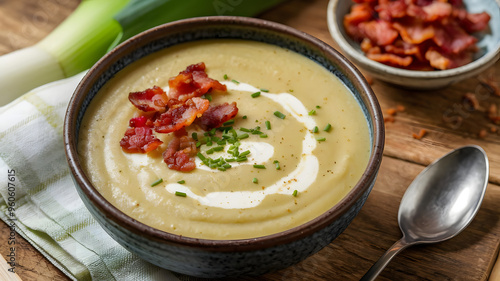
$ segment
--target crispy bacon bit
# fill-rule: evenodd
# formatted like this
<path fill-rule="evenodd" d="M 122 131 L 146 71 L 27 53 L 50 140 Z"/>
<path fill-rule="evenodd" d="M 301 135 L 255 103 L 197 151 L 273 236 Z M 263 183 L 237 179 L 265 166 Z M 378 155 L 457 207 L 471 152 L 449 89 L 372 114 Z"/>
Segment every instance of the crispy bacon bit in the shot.
<path fill-rule="evenodd" d="M 365 37 L 360 31 L 358 25 L 363 22 L 367 22 L 372 19 L 375 12 L 371 6 L 367 3 L 361 3 L 355 5 L 351 8 L 351 12 L 344 17 L 343 23 L 347 33 L 356 40 L 361 40 Z"/>
<path fill-rule="evenodd" d="M 404 67 L 408 66 L 412 63 L 413 59 L 413 58 L 409 56 L 401 57 L 397 55 L 386 53 L 384 54 L 367 54 L 367 57 L 375 61 L 391 65 Z"/>
<path fill-rule="evenodd" d="M 395 118 L 392 116 L 386 116 L 388 117 L 384 117 L 384 122 L 387 123 L 393 123 L 395 122 Z"/>
<path fill-rule="evenodd" d="M 160 115 L 158 119 L 154 123 L 155 131 L 161 133 L 168 133 L 176 131 L 192 124 L 197 117 L 201 117 L 204 112 L 209 108 L 209 101 L 203 98 L 193 97 L 195 98 L 188 99 L 185 103 L 181 103 L 169 108 L 168 111 Z"/>
<path fill-rule="evenodd" d="M 485 30 L 491 17 L 485 12 L 474 14 L 468 13 L 465 9 L 461 0 L 359 0 L 351 7 L 351 12 L 344 17 L 344 27 L 348 35 L 361 43 L 361 48 L 370 59 L 393 66 L 413 70 L 441 70 L 459 67 L 472 61 L 474 52 L 478 50 L 476 45 L 477 39 L 469 34 L 471 33 Z"/>
<path fill-rule="evenodd" d="M 228 121 L 235 117 L 238 112 L 238 109 L 235 102 L 231 103 L 232 104 L 225 103 L 215 106 L 210 106 L 207 111 L 203 114 L 201 118 L 199 118 L 197 123 L 200 127 L 206 131 L 222 126 L 223 123 Z"/>
<path fill-rule="evenodd" d="M 125 135 L 120 142 L 120 144 L 123 150 L 129 153 L 146 153 L 151 151 L 155 149 L 163 143 L 163 142 L 155 137 L 151 128 L 147 127 L 138 127 L 134 128 L 129 128 L 125 133 Z"/>
<path fill-rule="evenodd" d="M 418 134 L 413 133 L 412 136 L 414 138 L 418 140 L 422 139 L 427 133 L 428 132 L 424 129 L 422 129 L 418 132 L 420 133 Z"/>
<path fill-rule="evenodd" d="M 131 103 L 139 109 L 146 112 L 154 111 L 159 112 L 164 112 L 166 106 L 168 102 L 168 98 L 167 94 L 163 90 L 163 89 L 157 86 L 153 86 L 155 87 L 144 90 L 146 91 L 138 92 L 133 92 L 129 94 L 129 99 Z"/>
<path fill-rule="evenodd" d="M 470 111 L 474 110 L 478 110 L 480 107 L 479 101 L 474 93 L 469 92 L 465 94 L 464 94 L 463 98 L 466 103 L 470 106 L 470 108 L 466 108 Z"/>
<path fill-rule="evenodd" d="M 358 26 L 363 35 L 379 46 L 383 46 L 388 45 L 394 42 L 394 41 L 398 36 L 398 32 L 394 29 L 390 23 L 383 21 L 370 21 L 368 22 L 364 22 L 359 24 Z"/>
<path fill-rule="evenodd" d="M 186 136 L 180 137 L 175 137 L 170 141 L 166 150 L 162 155 L 165 163 L 166 163 L 169 169 L 185 172 L 191 171 L 196 168 L 194 155 L 195 156 L 197 152 L 196 141 L 190 137 Z"/>
<path fill-rule="evenodd" d="M 488 118 L 495 124 L 500 125 L 500 115 L 498 115 L 498 111 L 497 106 L 496 104 L 492 103 L 489 108 L 488 111 Z"/>
<path fill-rule="evenodd" d="M 389 115 L 394 116 L 395 116 L 397 112 L 396 109 L 392 108 L 390 108 L 386 111 Z"/>
<path fill-rule="evenodd" d="M 478 134 L 478 137 L 482 139 L 485 139 L 488 135 L 488 133 L 486 129 L 481 129 Z"/>
<path fill-rule="evenodd" d="M 203 128 L 207 130 L 221 126 L 225 122 L 233 118 L 237 114 L 238 110 L 236 103 L 219 105 L 210 107 L 210 101 L 200 97 L 213 90 L 226 91 L 226 87 L 217 81 L 208 77 L 205 71 L 204 62 L 188 66 L 185 70 L 169 80 L 170 91 L 168 96 L 160 87 L 155 86 L 142 92 L 129 93 L 129 100 L 140 110 L 141 114 L 129 120 L 129 127 L 120 143 L 124 151 L 130 153 L 147 153 L 159 147 L 163 142 L 154 135 L 153 129 L 158 133 L 173 133 L 173 138 L 163 154 L 164 161 L 170 169 L 187 172 L 196 168 L 194 157 L 198 151 L 195 140 L 187 135 L 186 127 L 198 119 Z"/>
<path fill-rule="evenodd" d="M 157 117 L 159 113 L 155 112 L 154 114 L 143 113 L 142 115 L 135 117 L 131 118 L 129 121 L 129 126 L 132 127 L 144 127 L 144 126 L 153 128 L 152 127 L 154 126 L 154 121 Z"/>
<path fill-rule="evenodd" d="M 205 65 L 202 61 L 201 63 L 191 65 L 174 77 L 169 80 L 169 98 L 184 101 L 194 97 L 199 97 L 213 90 L 223 91 L 224 93 L 227 89 L 226 86 L 216 80 L 209 78 L 205 71 Z"/>
<path fill-rule="evenodd" d="M 493 126 L 490 126 L 490 132 L 495 133 L 498 131 L 498 128 Z"/>

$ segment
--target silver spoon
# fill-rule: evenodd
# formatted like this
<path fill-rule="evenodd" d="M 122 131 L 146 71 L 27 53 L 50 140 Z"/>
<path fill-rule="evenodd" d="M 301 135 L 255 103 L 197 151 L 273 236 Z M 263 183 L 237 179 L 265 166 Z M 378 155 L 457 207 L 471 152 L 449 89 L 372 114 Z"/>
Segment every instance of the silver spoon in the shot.
<path fill-rule="evenodd" d="M 397 254 L 409 246 L 417 244 L 440 242 L 454 237 L 469 225 L 480 207 L 488 182 L 489 166 L 487 157 L 483 149 L 477 146 L 465 146 L 453 151 L 432 163 L 417 176 L 407 189 L 401 201 L 398 214 L 398 221 L 403 237 L 387 250 L 361 279 L 361 281 L 374 280 L 392 259 Z"/>

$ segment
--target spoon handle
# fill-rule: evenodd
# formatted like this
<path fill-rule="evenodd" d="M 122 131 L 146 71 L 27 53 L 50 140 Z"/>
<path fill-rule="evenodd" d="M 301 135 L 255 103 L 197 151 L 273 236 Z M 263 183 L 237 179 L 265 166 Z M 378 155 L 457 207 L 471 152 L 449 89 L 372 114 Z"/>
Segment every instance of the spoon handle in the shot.
<path fill-rule="evenodd" d="M 392 245 L 379 259 L 367 272 L 359 281 L 371 281 L 375 279 L 383 270 L 392 259 L 398 253 L 410 245 L 402 238 Z"/>

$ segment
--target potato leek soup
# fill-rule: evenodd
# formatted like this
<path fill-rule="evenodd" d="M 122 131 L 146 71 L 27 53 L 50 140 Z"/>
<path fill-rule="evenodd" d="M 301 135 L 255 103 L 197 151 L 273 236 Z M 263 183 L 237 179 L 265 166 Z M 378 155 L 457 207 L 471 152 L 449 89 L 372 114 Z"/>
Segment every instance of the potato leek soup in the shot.
<path fill-rule="evenodd" d="M 138 221 L 164 231 L 189 237 L 219 240 L 253 238 L 284 231 L 314 219 L 338 203 L 358 181 L 367 165 L 371 147 L 367 121 L 357 101 L 339 79 L 314 61 L 292 51 L 264 43 L 240 40 L 205 40 L 176 45 L 147 56 L 126 67 L 103 86 L 86 111 L 79 134 L 78 150 L 86 173 L 99 192 L 116 207 Z"/>

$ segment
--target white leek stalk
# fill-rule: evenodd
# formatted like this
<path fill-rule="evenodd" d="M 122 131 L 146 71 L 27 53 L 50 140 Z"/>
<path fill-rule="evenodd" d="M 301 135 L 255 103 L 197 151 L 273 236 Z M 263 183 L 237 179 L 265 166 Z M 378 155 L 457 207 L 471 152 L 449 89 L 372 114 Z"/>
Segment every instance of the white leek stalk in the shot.
<path fill-rule="evenodd" d="M 122 30 L 120 24 L 113 18 L 130 0 L 84 0 L 77 8 L 62 24 L 36 45 L 7 54 L 0 57 L 0 106 L 4 105 L 32 89 L 46 83 L 72 76 L 90 67 L 101 57 L 106 53 L 115 40 L 121 37 Z"/>

